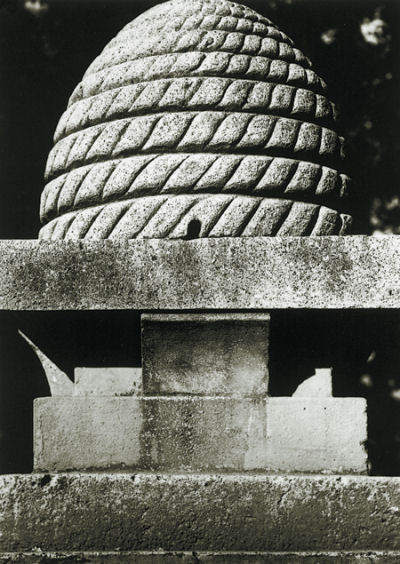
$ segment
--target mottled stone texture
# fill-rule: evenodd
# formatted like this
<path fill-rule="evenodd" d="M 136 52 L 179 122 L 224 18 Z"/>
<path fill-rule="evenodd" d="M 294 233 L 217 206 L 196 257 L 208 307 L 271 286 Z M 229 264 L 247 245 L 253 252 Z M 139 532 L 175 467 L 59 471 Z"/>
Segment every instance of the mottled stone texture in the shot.
<path fill-rule="evenodd" d="M 236 237 L 344 234 L 348 229 L 352 218 L 340 212 L 349 187 L 344 165 L 344 139 L 337 134 L 336 109 L 327 97 L 325 82 L 312 70 L 310 61 L 276 25 L 250 8 L 225 0 L 171 0 L 147 11 L 124 28 L 92 63 L 73 93 L 57 127 L 46 167 L 46 185 L 41 198 L 42 239 L 49 240 L 214 237 Z"/>
<path fill-rule="evenodd" d="M 260 313 L 236 314 L 145 314 L 141 316 L 142 339 L 143 389 L 145 395 L 162 395 L 179 394 L 248 397 L 265 397 L 268 390 L 268 371 L 269 315 Z"/>
<path fill-rule="evenodd" d="M 266 425 L 267 411 L 265 401 L 259 400 L 210 397 L 172 397 L 68 398 L 39 398 L 34 401 L 34 466 L 37 471 L 46 471 L 127 469 L 176 472 L 195 471 L 245 471 L 266 469 Z"/>
<path fill-rule="evenodd" d="M 152 397 L 69 397 L 37 398 L 34 404 L 34 467 L 36 471 L 101 470 L 140 470 L 177 472 L 216 471 L 250 471 L 330 473 L 367 473 L 367 457 L 364 445 L 366 438 L 366 401 L 362 398 L 293 398 L 289 397 L 255 398 L 168 396 Z"/>
<path fill-rule="evenodd" d="M 210 552 L 186 551 L 144 551 L 70 552 L 44 552 L 37 549 L 31 552 L 15 553 L 0 553 L 0 562 L 27 562 L 31 564 L 80 564 L 84 563 L 91 564 L 119 564 L 123 563 L 142 564 L 276 564 L 352 564 L 372 564 L 376 563 L 393 564 L 398 564 L 400 557 L 400 551 L 334 551 L 270 552 L 260 552 L 244 551 L 238 552 L 214 551 Z"/>
<path fill-rule="evenodd" d="M 72 474 L 46 475 L 3 475 L 0 480 L 0 551 L 21 551 L 39 547 L 45 551 L 95 551 L 158 550 L 162 548 L 166 551 L 353 551 L 400 550 L 400 478 L 301 476 L 249 476 L 229 475 L 219 476 L 210 474 L 185 476 L 137 474 Z"/>
<path fill-rule="evenodd" d="M 106 367 L 102 368 L 90 367 L 77 367 L 74 371 L 74 381 L 73 396 L 106 396 L 137 395 L 142 392 L 142 372 L 141 368 L 125 367 Z"/>
<path fill-rule="evenodd" d="M 400 237 L 393 236 L 381 239 L 360 236 L 355 237 L 293 238 L 235 238 L 180 241 L 84 242 L 0 241 L 0 308 L 12 310 L 126 309 L 147 310 L 267 310 L 281 308 L 398 308 L 400 304 Z"/>

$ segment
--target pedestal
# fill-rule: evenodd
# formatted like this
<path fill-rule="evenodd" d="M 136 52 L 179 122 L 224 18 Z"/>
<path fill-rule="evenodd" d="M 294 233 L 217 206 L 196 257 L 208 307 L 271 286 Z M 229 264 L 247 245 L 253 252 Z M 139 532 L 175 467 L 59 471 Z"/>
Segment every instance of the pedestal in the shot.
<path fill-rule="evenodd" d="M 389 276 L 399 261 L 399 239 L 336 238 L 286 240 L 152 241 L 123 245 L 110 243 L 50 244 L 27 242 L 7 243 L 0 258 L 2 288 L 0 306 L 9 309 L 86 309 L 135 309 L 148 312 L 143 317 L 143 370 L 113 371 L 111 387 L 108 371 L 79 368 L 69 396 L 39 398 L 35 404 L 35 474 L 0 477 L 0 561 L 54 562 L 235 563 L 272 563 L 400 562 L 400 479 L 353 475 L 366 472 L 366 425 L 365 402 L 358 398 L 332 398 L 327 385 L 303 385 L 292 398 L 268 396 L 268 315 L 262 311 L 285 307 L 399 307 L 399 280 Z M 161 308 L 178 310 L 181 303 L 181 311 L 173 317 L 160 313 Z M 347 265 L 338 278 L 336 258 Z M 184 309 L 207 311 L 198 318 Z M 182 268 L 182 256 L 191 268 Z M 235 342 L 235 351 L 229 350 L 229 342 Z M 163 276 L 154 276 L 162 268 Z"/>
<path fill-rule="evenodd" d="M 244 564 L 285 563 L 340 564 L 381 562 L 397 564 L 400 554 L 400 479 L 352 476 L 325 476 L 228 474 L 76 473 L 64 474 L 41 474 L 0 477 L 0 552 L 16 554 L 25 553 L 23 562 L 57 562 L 54 553 L 60 561 L 78 563 L 129 562 L 149 564 L 200 564 L 240 563 Z"/>
<path fill-rule="evenodd" d="M 367 458 L 364 445 L 366 440 L 366 404 L 363 398 L 318 397 L 318 387 L 312 397 L 268 397 L 268 339 L 270 318 L 268 314 L 184 314 L 147 314 L 142 316 L 142 380 L 131 385 L 125 373 L 113 371 L 114 391 L 106 385 L 108 378 L 107 372 L 97 374 L 97 380 L 91 379 L 93 390 L 101 390 L 101 396 L 91 394 L 87 376 L 75 383 L 74 396 L 35 399 L 34 414 L 34 466 L 36 471 L 51 471 L 119 469 L 177 472 L 230 472 L 234 471 L 283 472 L 367 473 Z M 87 396 L 79 398 L 81 387 Z M 141 375 L 137 372 L 129 377 L 133 379 Z"/>

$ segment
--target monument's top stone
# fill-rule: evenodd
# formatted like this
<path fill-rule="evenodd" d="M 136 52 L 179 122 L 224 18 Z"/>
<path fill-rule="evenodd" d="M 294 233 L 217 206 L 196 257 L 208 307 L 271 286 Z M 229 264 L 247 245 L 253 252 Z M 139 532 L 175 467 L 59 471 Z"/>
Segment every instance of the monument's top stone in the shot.
<path fill-rule="evenodd" d="M 349 180 L 343 172 L 343 140 L 335 130 L 335 107 L 325 95 L 326 85 L 311 68 L 311 63 L 273 23 L 245 6 L 223 0 L 172 0 L 149 10 L 127 25 L 106 47 L 90 66 L 74 92 L 55 132 L 55 145 L 49 155 L 46 170 L 47 184 L 42 194 L 41 217 L 44 224 L 39 236 L 44 239 L 112 239 L 293 235 L 328 235 L 345 233 L 350 217 L 338 212 L 340 200 L 346 193 Z"/>

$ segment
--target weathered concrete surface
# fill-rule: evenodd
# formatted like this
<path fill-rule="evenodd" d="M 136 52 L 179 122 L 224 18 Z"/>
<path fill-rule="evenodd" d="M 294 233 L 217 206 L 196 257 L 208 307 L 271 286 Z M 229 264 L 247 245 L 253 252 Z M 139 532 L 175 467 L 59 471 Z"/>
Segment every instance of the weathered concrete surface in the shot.
<path fill-rule="evenodd" d="M 140 461 L 140 436 L 143 423 L 141 410 L 137 408 L 137 403 L 133 397 L 48 397 L 34 399 L 34 468 L 46 470 L 96 469 L 134 467 Z"/>
<path fill-rule="evenodd" d="M 85 474 L 61 474 L 57 475 L 10 475 L 0 477 L 0 551 L 28 551 L 35 547 L 48 551 L 134 550 L 239 551 L 337 551 L 400 550 L 400 478 L 317 476 L 218 475 Z"/>
<path fill-rule="evenodd" d="M 202 309 L 210 310 L 298 308 L 395 308 L 400 306 L 400 236 L 380 238 L 357 236 L 352 237 L 260 238 L 227 238 L 184 241 L 151 240 L 127 242 L 68 242 L 49 243 L 34 241 L 0 241 L 0 308 L 8 310 L 119 309 L 179 310 Z"/>
<path fill-rule="evenodd" d="M 367 404 L 364 398 L 275 397 L 267 401 L 267 426 L 268 432 L 267 449 L 267 469 L 271 471 L 294 472 L 344 472 L 367 473 L 367 456 L 365 445 L 367 438 Z"/>
<path fill-rule="evenodd" d="M 122 397 L 37 398 L 34 403 L 34 470 L 55 471 L 114 468 L 119 469 L 128 468 L 145 470 L 190 471 L 221 471 L 261 470 L 266 467 L 266 405 L 262 400 L 215 397 L 158 397 L 154 398 Z"/>
<path fill-rule="evenodd" d="M 130 469 L 164 471 L 258 471 L 350 473 L 367 473 L 367 457 L 364 445 L 367 425 L 365 400 L 361 398 L 303 398 L 277 397 L 266 399 L 217 397 L 159 396 L 155 397 L 109 397 L 39 398 L 34 402 L 34 468 L 38 471 L 57 471 L 99 469 Z"/>
<path fill-rule="evenodd" d="M 142 551 L 116 552 L 77 552 L 51 553 L 34 550 L 33 552 L 15 553 L 0 553 L 0 562 L 28 562 L 32 564 L 50 564 L 55 563 L 64 564 L 68 563 L 115 564 L 126 562 L 137 564 L 243 564 L 331 564 L 370 564 L 374 563 L 397 564 L 400 560 L 400 551 L 381 551 L 355 552 L 351 551 L 331 552 L 249 552 L 167 552 L 160 550 L 154 552 Z"/>
<path fill-rule="evenodd" d="M 215 314 L 143 314 L 141 318 L 142 328 L 142 353 L 144 393 L 150 395 L 187 394 L 241 396 L 265 396 L 268 390 L 268 341 L 270 315 L 261 313 Z"/>
<path fill-rule="evenodd" d="M 75 380 L 73 392 L 74 396 L 99 396 L 140 395 L 142 392 L 142 369 L 135 367 L 77 367 L 74 371 L 74 378 Z"/>

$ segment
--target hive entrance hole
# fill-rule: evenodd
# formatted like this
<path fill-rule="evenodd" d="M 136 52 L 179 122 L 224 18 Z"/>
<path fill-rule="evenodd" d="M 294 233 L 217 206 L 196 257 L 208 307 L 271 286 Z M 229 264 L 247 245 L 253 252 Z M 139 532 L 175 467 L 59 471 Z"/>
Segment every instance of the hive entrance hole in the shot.
<path fill-rule="evenodd" d="M 193 219 L 188 223 L 186 239 L 194 239 L 199 237 L 202 225 L 200 220 L 196 219 Z"/>

